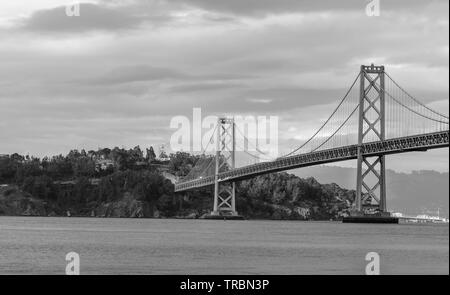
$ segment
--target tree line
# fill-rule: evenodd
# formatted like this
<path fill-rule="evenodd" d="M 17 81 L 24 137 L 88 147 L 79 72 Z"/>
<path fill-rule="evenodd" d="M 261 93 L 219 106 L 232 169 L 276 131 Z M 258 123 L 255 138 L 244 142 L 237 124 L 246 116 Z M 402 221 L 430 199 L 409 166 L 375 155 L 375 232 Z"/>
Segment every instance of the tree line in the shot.
<path fill-rule="evenodd" d="M 162 197 L 174 197 L 174 188 L 172 183 L 160 174 L 156 166 L 165 166 L 169 172 L 181 177 L 187 174 L 200 157 L 181 152 L 168 155 L 161 155 L 157 158 L 152 147 L 148 148 L 145 154 L 138 145 L 132 149 L 115 148 L 111 149 L 106 148 L 95 151 L 73 150 L 66 155 L 61 155 L 40 158 L 21 155 L 17 153 L 0 157 L 0 184 L 15 185 L 25 192 L 36 198 L 55 203 L 61 208 L 90 208 L 103 202 L 112 202 L 121 199 L 126 192 L 131 193 L 139 200 L 154 204 Z M 104 167 L 100 164 L 106 161 L 112 165 Z"/>
<path fill-rule="evenodd" d="M 34 197 L 55 205 L 58 215 L 69 209 L 85 216 L 100 204 L 115 202 L 123 199 L 127 193 L 137 200 L 144 201 L 156 208 L 166 216 L 180 216 L 194 214 L 198 216 L 210 212 L 212 205 L 212 187 L 206 187 L 178 194 L 174 193 L 174 186 L 159 170 L 163 165 L 168 172 L 180 177 L 185 177 L 200 160 L 205 160 L 205 156 L 180 152 L 164 157 L 164 161 L 157 157 L 152 148 L 146 150 L 146 154 L 138 147 L 129 150 L 117 148 L 111 149 L 100 149 L 96 151 L 72 150 L 67 155 L 39 158 L 15 154 L 0 158 L 0 184 L 7 183 L 15 186 Z M 328 219 L 335 218 L 348 208 L 354 198 L 354 192 L 339 188 L 337 185 L 322 185 L 313 179 L 302 179 L 286 173 L 273 173 L 237 183 L 236 193 L 239 213 L 248 217 L 270 219 Z M 101 168 L 99 164 L 108 161 L 114 165 Z"/>

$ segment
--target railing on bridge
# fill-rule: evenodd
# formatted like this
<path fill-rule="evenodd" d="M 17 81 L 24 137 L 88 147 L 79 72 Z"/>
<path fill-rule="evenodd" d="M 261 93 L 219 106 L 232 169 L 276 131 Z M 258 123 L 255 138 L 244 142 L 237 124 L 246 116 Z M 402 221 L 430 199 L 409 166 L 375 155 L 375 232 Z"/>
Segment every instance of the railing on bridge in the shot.
<path fill-rule="evenodd" d="M 358 154 L 358 145 L 350 146 L 298 155 L 291 156 L 286 158 L 281 158 L 272 162 L 265 162 L 234 169 L 218 174 L 218 182 L 238 181 L 264 174 L 323 164 L 348 160 L 356 159 Z M 374 156 L 417 151 L 422 151 L 450 146 L 449 145 L 449 131 L 433 133 L 387 140 L 383 142 L 375 142 L 363 144 L 362 149 L 363 156 Z M 179 192 L 187 190 L 215 184 L 215 175 L 203 177 L 189 181 L 175 184 L 175 191 Z"/>

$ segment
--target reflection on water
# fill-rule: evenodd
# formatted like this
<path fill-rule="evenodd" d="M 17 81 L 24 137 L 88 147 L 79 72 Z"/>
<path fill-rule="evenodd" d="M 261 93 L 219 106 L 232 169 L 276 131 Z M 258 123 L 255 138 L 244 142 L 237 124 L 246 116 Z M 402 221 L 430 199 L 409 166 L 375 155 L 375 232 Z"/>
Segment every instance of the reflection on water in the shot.
<path fill-rule="evenodd" d="M 117 219 L 26 217 L 0 217 L 0 274 L 65 274 L 65 255 L 73 250 L 81 256 L 81 274 L 364 274 L 366 265 L 365 256 L 369 251 L 381 254 L 381 274 L 449 274 L 449 225 L 387 225 L 345 224 L 330 222 L 250 221 L 174 220 L 152 219 Z"/>

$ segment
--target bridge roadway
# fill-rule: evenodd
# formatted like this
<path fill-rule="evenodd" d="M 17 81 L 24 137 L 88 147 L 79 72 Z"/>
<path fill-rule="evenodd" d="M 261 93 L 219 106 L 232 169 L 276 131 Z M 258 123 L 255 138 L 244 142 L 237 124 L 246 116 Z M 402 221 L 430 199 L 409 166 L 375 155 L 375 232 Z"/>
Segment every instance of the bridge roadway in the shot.
<path fill-rule="evenodd" d="M 265 162 L 233 169 L 219 174 L 218 176 L 219 182 L 239 181 L 260 175 L 311 166 L 348 160 L 357 159 L 358 153 L 358 145 L 351 145 L 342 147 L 290 156 L 284 158 L 280 158 L 270 162 Z M 441 148 L 449 146 L 449 131 L 437 132 L 390 139 L 383 141 L 364 143 L 361 147 L 362 154 L 365 156 L 374 156 L 403 153 L 417 151 L 425 151 L 431 149 Z M 174 186 L 176 192 L 213 185 L 215 176 L 211 175 L 206 177 L 185 182 L 181 181 Z"/>

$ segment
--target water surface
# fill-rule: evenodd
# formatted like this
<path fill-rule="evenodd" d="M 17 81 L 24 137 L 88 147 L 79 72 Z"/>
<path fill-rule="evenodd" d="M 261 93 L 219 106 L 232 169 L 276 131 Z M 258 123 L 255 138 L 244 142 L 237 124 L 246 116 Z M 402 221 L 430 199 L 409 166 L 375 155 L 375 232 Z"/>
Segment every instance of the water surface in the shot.
<path fill-rule="evenodd" d="M 378 252 L 381 258 L 381 274 L 449 274 L 449 225 L 395 225 L 345 224 L 334 222 L 256 221 L 169 220 L 161 219 L 107 219 L 85 218 L 17 217 L 0 217 L 0 274 L 64 274 L 66 265 L 65 255 L 73 250 L 81 255 L 81 274 L 295 274 L 365 274 L 365 257 L 368 252 Z"/>

